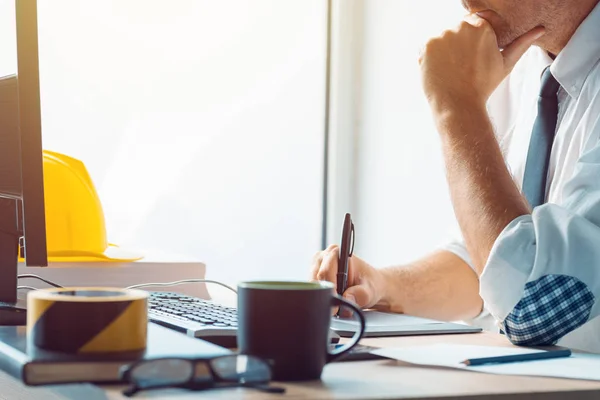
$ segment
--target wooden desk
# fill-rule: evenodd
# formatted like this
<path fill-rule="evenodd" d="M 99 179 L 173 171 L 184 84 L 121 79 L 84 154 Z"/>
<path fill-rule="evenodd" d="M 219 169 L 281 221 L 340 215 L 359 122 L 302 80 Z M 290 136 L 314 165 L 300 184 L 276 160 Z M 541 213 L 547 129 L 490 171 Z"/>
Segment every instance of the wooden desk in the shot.
<path fill-rule="evenodd" d="M 494 375 L 438 368 L 417 367 L 391 360 L 347 362 L 334 363 L 326 366 L 321 381 L 284 384 L 288 392 L 284 395 L 273 395 L 247 389 L 217 390 L 202 392 L 168 391 L 142 392 L 133 398 L 178 400 L 199 399 L 245 399 L 249 400 L 278 399 L 442 399 L 529 399 L 600 399 L 600 382 L 547 378 Z M 82 385 L 75 388 L 37 389 L 26 388 L 14 380 L 5 376 L 0 376 L 0 399 L 84 399 L 88 400 L 101 399 L 120 400 L 127 398 L 120 394 L 121 387 L 95 387 L 88 385 L 90 392 L 83 397 Z M 486 333 L 474 334 L 375 339 L 366 339 L 361 342 L 368 345 L 393 347 L 442 343 L 454 343 L 480 345 L 512 346 L 503 336 Z M 18 397 L 5 397 L 10 392 Z"/>

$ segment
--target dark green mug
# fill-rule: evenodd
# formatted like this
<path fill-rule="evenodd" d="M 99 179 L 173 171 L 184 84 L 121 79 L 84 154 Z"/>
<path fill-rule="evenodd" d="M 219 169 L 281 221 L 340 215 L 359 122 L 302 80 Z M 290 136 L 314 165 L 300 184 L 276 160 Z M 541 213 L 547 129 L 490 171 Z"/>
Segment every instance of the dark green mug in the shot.
<path fill-rule="evenodd" d="M 240 353 L 259 357 L 268 360 L 272 363 L 273 379 L 281 381 L 296 381 L 320 379 L 323 369 L 325 365 L 350 351 L 361 339 L 364 333 L 366 323 L 362 311 L 356 306 L 335 293 L 334 285 L 328 282 L 291 282 L 269 281 L 242 282 L 238 286 L 238 333 L 237 340 Z M 360 322 L 361 328 L 347 345 L 331 351 L 329 333 L 333 306 L 347 306 L 353 310 L 353 314 Z"/>

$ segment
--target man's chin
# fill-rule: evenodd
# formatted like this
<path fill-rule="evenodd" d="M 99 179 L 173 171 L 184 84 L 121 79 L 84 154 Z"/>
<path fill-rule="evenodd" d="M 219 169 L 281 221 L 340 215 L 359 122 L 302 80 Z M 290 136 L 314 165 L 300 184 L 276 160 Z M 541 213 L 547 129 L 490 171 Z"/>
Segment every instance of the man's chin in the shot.
<path fill-rule="evenodd" d="M 503 49 L 509 46 L 513 41 L 513 40 L 499 38 L 498 41 L 498 47 L 499 49 Z"/>
<path fill-rule="evenodd" d="M 503 33 L 499 34 L 497 32 L 497 36 L 498 48 L 503 49 L 511 45 L 519 36 L 512 34 L 507 34 Z"/>
<path fill-rule="evenodd" d="M 515 40 L 520 36 L 514 32 L 516 31 L 510 27 L 506 22 L 495 13 L 491 13 L 483 19 L 486 19 L 492 27 L 496 35 L 499 49 L 502 49 L 508 46 Z"/>

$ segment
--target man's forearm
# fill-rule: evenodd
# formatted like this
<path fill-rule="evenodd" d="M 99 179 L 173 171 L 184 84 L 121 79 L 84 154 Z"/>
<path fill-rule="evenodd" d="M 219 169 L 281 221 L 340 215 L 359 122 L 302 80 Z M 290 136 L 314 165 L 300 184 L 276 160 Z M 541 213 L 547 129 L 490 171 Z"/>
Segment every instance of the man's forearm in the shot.
<path fill-rule="evenodd" d="M 436 119 L 441 136 L 448 180 L 455 213 L 468 249 L 478 273 L 482 273 L 494 243 L 505 227 L 517 217 L 530 213 L 529 206 L 517 188 L 506 166 L 485 107 L 469 107 L 463 104 L 448 107 L 439 112 Z"/>
<path fill-rule="evenodd" d="M 447 321 L 471 319 L 475 317 L 482 311 L 483 303 L 479 295 L 479 283 L 476 274 L 461 258 L 448 251 L 440 251 L 407 266 L 391 267 L 380 270 L 383 298 L 375 307 L 376 309 Z"/>
<path fill-rule="evenodd" d="M 442 140 L 448 178 L 454 209 L 470 254 L 478 273 L 482 273 L 494 243 L 504 228 L 517 217 L 529 213 L 529 206 L 516 187 L 506 167 L 487 113 L 486 104 L 493 93 L 512 71 L 517 63 L 531 46 L 545 34 L 545 27 L 538 26 L 516 38 L 500 50 L 494 28 L 488 21 L 475 14 L 469 14 L 455 29 L 447 30 L 441 35 L 430 40 L 424 47 L 419 61 L 421 68 L 424 92 L 432 110 Z"/>

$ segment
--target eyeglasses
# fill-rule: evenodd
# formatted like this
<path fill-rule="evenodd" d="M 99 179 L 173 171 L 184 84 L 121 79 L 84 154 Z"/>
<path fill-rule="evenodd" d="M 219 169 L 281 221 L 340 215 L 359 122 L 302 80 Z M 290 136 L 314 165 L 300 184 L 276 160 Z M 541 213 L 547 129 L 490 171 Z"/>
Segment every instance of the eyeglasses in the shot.
<path fill-rule="evenodd" d="M 267 385 L 271 379 L 271 370 L 269 364 L 265 361 L 255 357 L 243 355 L 228 355 L 209 359 L 195 359 L 163 358 L 151 360 L 142 360 L 124 368 L 121 372 L 122 379 L 132 384 L 129 388 L 124 390 L 123 394 L 130 397 L 143 390 L 171 388 L 181 388 L 191 390 L 199 390 L 238 387 L 248 387 L 271 393 L 285 393 L 285 388 L 274 387 Z"/>

